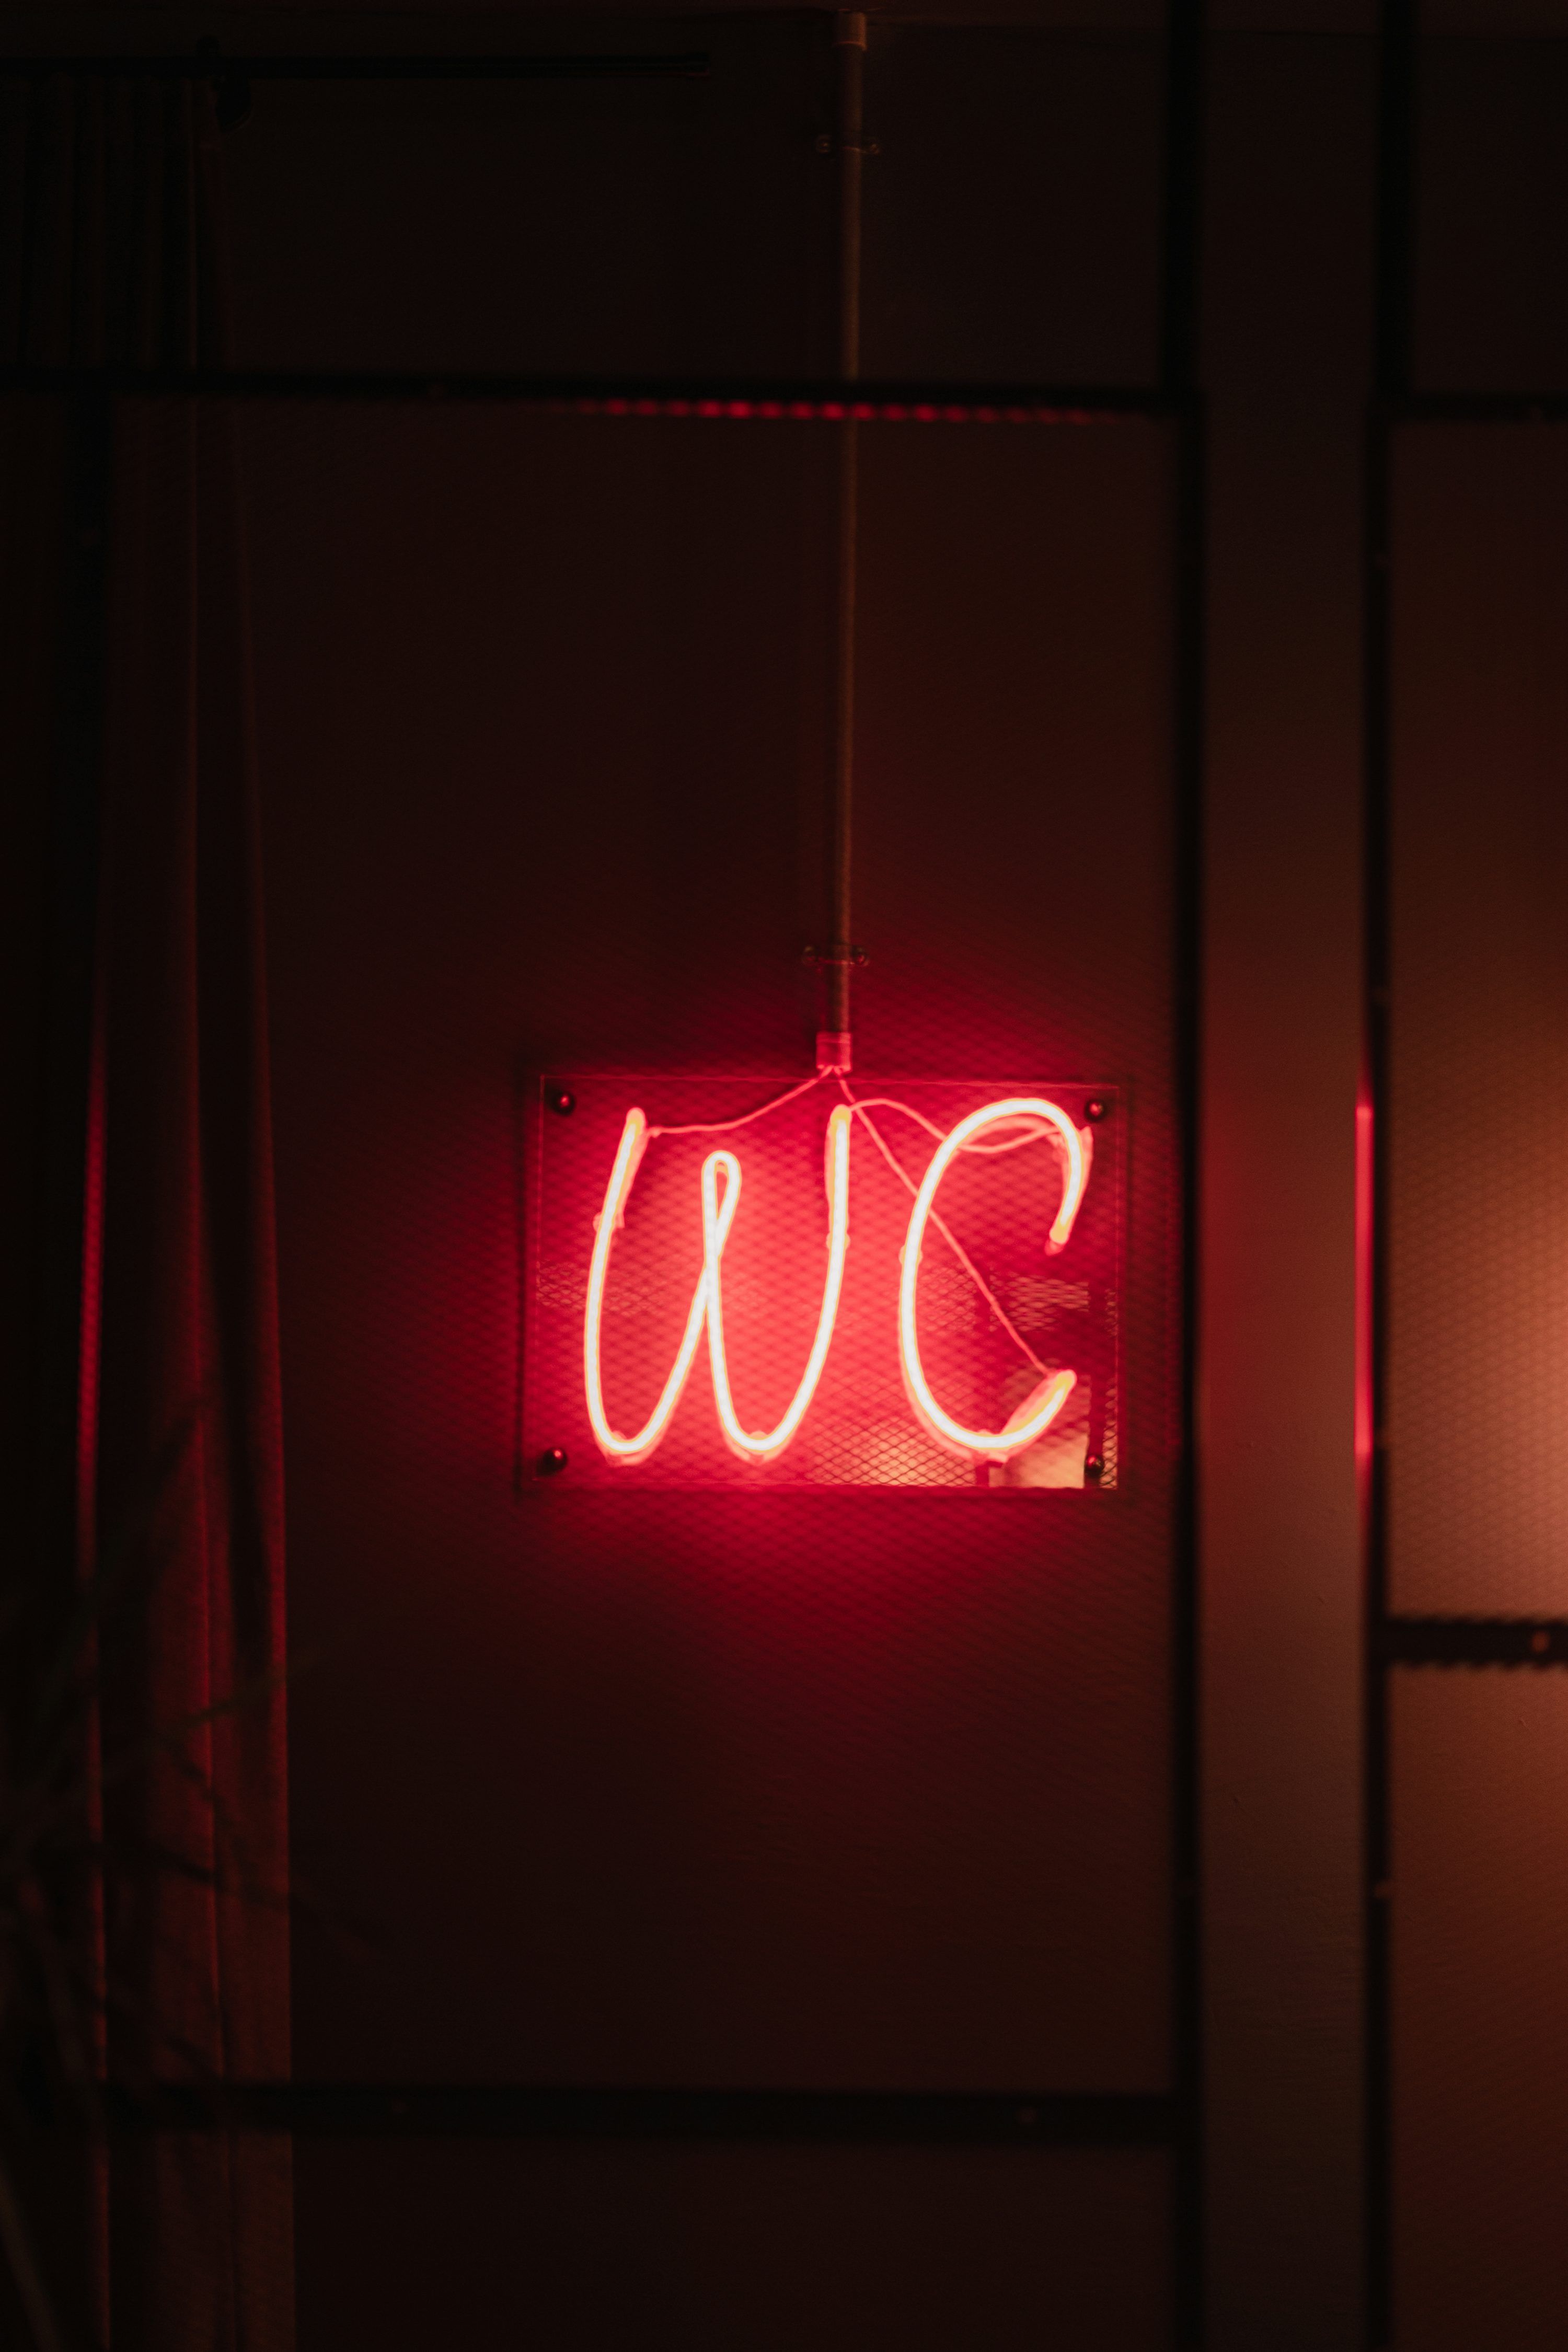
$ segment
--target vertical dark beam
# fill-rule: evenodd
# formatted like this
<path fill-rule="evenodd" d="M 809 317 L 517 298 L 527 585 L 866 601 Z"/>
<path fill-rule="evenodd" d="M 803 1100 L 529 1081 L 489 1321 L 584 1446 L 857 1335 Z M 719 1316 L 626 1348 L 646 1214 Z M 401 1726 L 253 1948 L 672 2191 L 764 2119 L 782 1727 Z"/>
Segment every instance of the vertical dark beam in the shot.
<path fill-rule="evenodd" d="M 1353 1435 L 1355 1391 L 1355 1115 L 1362 1066 L 1363 473 L 1372 312 L 1375 107 L 1373 44 L 1356 36 L 1226 33 L 1213 37 L 1206 98 L 1204 374 L 1208 419 L 1206 723 L 1201 1301 L 1203 1885 L 1208 2352 L 1346 2352 L 1363 2342 L 1363 1545 Z"/>
<path fill-rule="evenodd" d="M 1369 1345 L 1362 1376 L 1369 1390 L 1363 1409 L 1371 1437 L 1365 1488 L 1365 1652 L 1366 2251 L 1369 2346 L 1386 2346 L 1390 2328 L 1390 1870 L 1388 1671 L 1379 1638 L 1388 1609 L 1386 1402 L 1389 1165 L 1389 646 L 1390 434 L 1382 404 L 1375 402 L 1369 423 L 1365 476 L 1365 937 L 1364 1092 L 1371 1120 L 1370 1237 L 1363 1276 L 1371 1292 L 1363 1306 Z"/>
<path fill-rule="evenodd" d="M 1204 838 L 1203 810 L 1206 433 L 1203 409 L 1194 399 L 1178 425 L 1176 720 L 1176 1075 L 1181 1129 L 1182 1449 L 1174 1605 L 1174 2002 L 1180 2130 L 1176 2188 L 1176 2343 L 1195 2347 L 1205 2341 L 1203 2021 L 1199 1745 L 1198 1375 L 1199 1192 Z"/>
<path fill-rule="evenodd" d="M 1380 0 L 1373 358 L 1374 389 L 1367 432 L 1364 542 L 1364 856 L 1365 1094 L 1372 1122 L 1368 1331 L 1366 1419 L 1371 1437 L 1365 1497 L 1366 2244 L 1368 2344 L 1383 2347 L 1392 2339 L 1389 1685 L 1383 1634 L 1388 1604 L 1387 1396 L 1390 1133 L 1393 429 L 1396 404 L 1410 390 L 1413 352 L 1415 130 L 1417 28 L 1415 0 Z"/>
<path fill-rule="evenodd" d="M 1205 56 L 1204 0 L 1168 0 L 1160 369 L 1163 392 L 1180 406 L 1175 514 L 1174 758 L 1176 815 L 1174 1041 L 1181 1139 L 1182 1221 L 1182 1456 L 1173 1619 L 1174 1856 L 1173 1990 L 1179 2129 L 1174 2187 L 1174 2340 L 1181 2346 L 1200 2346 L 1205 2335 L 1204 2178 L 1198 1740 L 1197 1470 L 1196 1442 L 1200 1062 L 1205 667 L 1205 420 L 1196 384 L 1202 204 L 1203 92 Z"/>

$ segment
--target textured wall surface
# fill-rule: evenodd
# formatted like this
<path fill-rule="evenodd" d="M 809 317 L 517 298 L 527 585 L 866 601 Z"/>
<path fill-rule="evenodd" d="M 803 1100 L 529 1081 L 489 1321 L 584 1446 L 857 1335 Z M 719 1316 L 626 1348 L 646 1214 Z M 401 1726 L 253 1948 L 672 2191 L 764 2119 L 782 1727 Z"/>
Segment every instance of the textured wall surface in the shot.
<path fill-rule="evenodd" d="M 1175 1318 L 1170 1087 L 1169 450 L 1156 428 L 868 427 L 865 438 L 861 994 L 866 1073 L 1101 1073 L 1127 1090 L 1129 1412 L 1113 1495 L 594 1491 L 514 1489 L 519 1270 L 518 1086 L 526 1067 L 757 1070 L 757 1096 L 810 1066 L 799 950 L 816 924 L 811 672 L 821 635 L 822 427 L 521 419 L 503 411 L 311 409 L 247 419 L 268 837 L 295 1627 L 325 1655 L 294 1703 L 300 1867 L 373 1937 L 368 1956 L 301 1941 L 297 2061 L 306 2075 L 1122 2091 L 1169 2084 L 1170 1657 Z M 1013 2341 L 1041 2290 L 1019 2239 L 1005 2335 Z M 1125 2173 L 1095 2161 L 1073 2197 L 1109 2215 Z M 849 2194 L 886 2200 L 885 2159 L 843 2158 Z M 824 2297 L 846 2255 L 825 2235 L 805 2259 Z M 1157 2239 L 1162 2204 L 1137 2189 L 1137 2230 Z"/>

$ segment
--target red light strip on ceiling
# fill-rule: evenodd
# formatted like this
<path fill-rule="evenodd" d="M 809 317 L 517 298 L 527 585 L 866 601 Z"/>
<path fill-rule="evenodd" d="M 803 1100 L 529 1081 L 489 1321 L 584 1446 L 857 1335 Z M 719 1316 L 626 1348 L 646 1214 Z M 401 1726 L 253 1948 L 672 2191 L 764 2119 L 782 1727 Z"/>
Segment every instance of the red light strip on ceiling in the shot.
<path fill-rule="evenodd" d="M 601 1326 L 611 1250 L 647 1143 L 655 1133 L 639 1107 L 628 1110 L 595 1228 L 584 1311 L 584 1367 L 587 1411 L 595 1440 L 607 1461 L 629 1468 L 647 1460 L 661 1443 L 684 1389 L 706 1325 L 716 1408 L 725 1442 L 742 1461 L 763 1463 L 778 1459 L 795 1437 L 819 1384 L 837 1321 L 847 1248 L 850 1131 L 858 1106 L 836 1106 L 826 1124 L 825 1176 L 829 1205 L 828 1263 L 816 1336 L 800 1383 L 784 1415 L 770 1432 L 747 1432 L 734 1407 L 724 1340 L 721 1267 L 724 1249 L 739 1203 L 742 1176 L 736 1154 L 723 1148 L 707 1154 L 700 1171 L 704 1260 L 676 1357 L 652 1412 L 637 1433 L 623 1437 L 611 1426 L 603 1395 Z M 976 1464 L 1005 1462 L 1032 1445 L 1053 1422 L 1077 1383 L 1072 1370 L 1047 1372 L 999 1431 L 974 1430 L 958 1422 L 938 1403 L 926 1379 L 919 1348 L 916 1285 L 926 1223 L 936 1223 L 934 1198 L 953 1158 L 961 1152 L 992 1153 L 1050 1135 L 1061 1145 L 1067 1160 L 1063 1194 L 1045 1246 L 1059 1252 L 1070 1236 L 1089 1172 L 1088 1139 L 1058 1105 L 1039 1097 L 1014 1097 L 984 1106 L 942 1136 L 915 1196 L 903 1248 L 900 1301 L 900 1355 L 906 1393 L 918 1421 L 939 1445 Z M 984 1145 L 973 1139 L 1000 1125 L 1024 1129 L 1010 1143 Z"/>
<path fill-rule="evenodd" d="M 1037 425 L 1088 425 L 1100 421 L 1101 411 L 1038 404 L 906 401 L 879 399 L 734 397 L 663 395 L 586 395 L 560 406 L 578 415 L 625 417 L 779 422 L 857 422 Z"/>

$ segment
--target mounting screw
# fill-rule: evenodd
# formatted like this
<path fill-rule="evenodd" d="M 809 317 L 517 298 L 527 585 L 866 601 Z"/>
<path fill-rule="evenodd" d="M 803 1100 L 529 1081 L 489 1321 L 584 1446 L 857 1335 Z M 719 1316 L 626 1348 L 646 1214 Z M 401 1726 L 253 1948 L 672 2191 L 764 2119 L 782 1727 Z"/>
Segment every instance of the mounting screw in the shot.
<path fill-rule="evenodd" d="M 1110 1116 L 1110 1105 L 1106 1099 L 1092 1097 L 1084 1102 L 1083 1108 L 1084 1118 L 1091 1123 L 1099 1123 Z"/>
<path fill-rule="evenodd" d="M 548 1108 L 556 1114 L 563 1117 L 571 1114 L 574 1108 L 575 1097 L 570 1090 L 563 1087 L 552 1087 L 546 1090 L 545 1100 Z"/>
<path fill-rule="evenodd" d="M 536 1475 L 541 1477 L 551 1477 L 558 1475 L 567 1469 L 569 1457 L 566 1451 L 558 1445 L 547 1449 L 538 1456 L 535 1465 Z"/>
<path fill-rule="evenodd" d="M 831 153 L 833 143 L 831 136 L 826 132 L 817 135 L 815 142 L 816 152 L 821 154 Z"/>
<path fill-rule="evenodd" d="M 1084 1465 L 1084 1474 L 1086 1480 L 1097 1484 L 1104 1475 L 1106 1465 L 1103 1456 L 1097 1454 L 1090 1454 L 1086 1457 Z"/>

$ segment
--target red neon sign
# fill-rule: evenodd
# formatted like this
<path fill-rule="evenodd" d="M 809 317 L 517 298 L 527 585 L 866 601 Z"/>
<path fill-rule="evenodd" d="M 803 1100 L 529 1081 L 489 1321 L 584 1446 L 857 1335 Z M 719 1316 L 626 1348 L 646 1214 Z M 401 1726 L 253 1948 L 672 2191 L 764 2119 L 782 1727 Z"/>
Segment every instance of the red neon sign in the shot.
<path fill-rule="evenodd" d="M 1046 1255 L 1059 1253 L 1069 1240 L 1089 1182 L 1093 1140 L 1058 1105 L 1041 1096 L 1012 1096 L 986 1104 L 944 1132 L 900 1102 L 847 1100 L 829 1113 L 824 1168 L 828 1208 L 827 1258 L 815 1338 L 795 1395 L 772 1430 L 748 1431 L 734 1405 L 724 1329 L 723 1257 L 741 1200 L 742 1175 L 738 1154 L 724 1146 L 708 1152 L 700 1170 L 702 1262 L 675 1357 L 650 1414 L 636 1433 L 623 1436 L 612 1424 L 604 1392 L 602 1328 L 612 1249 L 647 1146 L 660 1132 L 713 1132 L 751 1124 L 749 1118 L 693 1130 L 651 1129 L 640 1107 L 627 1111 L 595 1226 L 583 1320 L 583 1381 L 590 1426 L 600 1453 L 611 1465 L 630 1468 L 648 1460 L 663 1440 L 689 1378 L 705 1329 L 716 1412 L 726 1446 L 743 1463 L 773 1463 L 790 1447 L 817 1391 L 831 1346 L 843 1286 L 847 1244 L 851 1129 L 858 1117 L 879 1150 L 914 1195 L 904 1239 L 898 1315 L 899 1355 L 905 1395 L 920 1427 L 942 1450 L 975 1465 L 1005 1464 L 1036 1444 L 1055 1421 L 1078 1384 L 1074 1370 L 1047 1369 L 1029 1348 L 934 1207 L 937 1194 L 956 1157 L 1005 1154 L 1039 1142 L 1053 1147 L 1061 1165 L 1062 1192 L 1043 1243 Z M 1040 1378 L 999 1429 L 963 1423 L 938 1401 L 925 1371 L 919 1330 L 918 1278 L 924 1240 L 932 1224 Z M 937 1147 L 917 1188 L 884 1142 L 868 1113 L 882 1107 L 904 1112 L 937 1137 Z M 997 1129 L 1010 1130 L 999 1140 L 979 1140 Z M 809 1089 L 810 1080 L 780 1101 Z"/>

